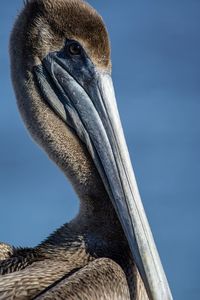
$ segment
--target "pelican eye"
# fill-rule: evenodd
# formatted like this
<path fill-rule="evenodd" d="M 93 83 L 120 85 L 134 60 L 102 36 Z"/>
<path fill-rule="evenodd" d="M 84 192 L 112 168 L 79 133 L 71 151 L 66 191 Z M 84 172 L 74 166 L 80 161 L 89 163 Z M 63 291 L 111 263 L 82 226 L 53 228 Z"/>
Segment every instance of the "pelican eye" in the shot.
<path fill-rule="evenodd" d="M 75 42 L 73 42 L 68 46 L 68 50 L 71 55 L 80 55 L 82 51 L 82 48 L 79 43 Z"/>

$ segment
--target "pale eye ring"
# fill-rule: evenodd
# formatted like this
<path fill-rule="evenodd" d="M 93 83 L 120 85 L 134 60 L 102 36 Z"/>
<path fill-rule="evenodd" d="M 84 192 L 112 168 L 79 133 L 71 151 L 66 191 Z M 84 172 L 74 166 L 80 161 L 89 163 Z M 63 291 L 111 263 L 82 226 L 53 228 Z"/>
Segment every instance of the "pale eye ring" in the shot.
<path fill-rule="evenodd" d="M 70 54 L 74 56 L 76 55 L 76 56 L 81 54 L 82 50 L 82 48 L 79 43 L 75 42 L 73 42 L 68 46 L 68 50 Z"/>

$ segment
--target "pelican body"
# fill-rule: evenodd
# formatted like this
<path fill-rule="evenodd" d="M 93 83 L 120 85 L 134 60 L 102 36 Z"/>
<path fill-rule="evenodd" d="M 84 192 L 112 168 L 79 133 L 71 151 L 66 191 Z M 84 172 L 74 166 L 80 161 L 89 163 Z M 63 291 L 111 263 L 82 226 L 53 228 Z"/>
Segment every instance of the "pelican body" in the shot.
<path fill-rule="evenodd" d="M 0 274 L 0 299 L 114 299 L 137 299 L 168 300 L 172 298 L 140 198 L 126 144 L 118 112 L 111 75 L 110 45 L 107 31 L 102 19 L 95 10 L 82 0 L 29 0 L 16 20 L 10 41 L 11 73 L 19 110 L 26 126 L 34 140 L 46 151 L 49 156 L 60 168 L 71 182 L 80 200 L 80 212 L 70 223 L 64 225 L 34 249 L 28 248 L 17 249 L 7 246 L 5 251 L 1 250 Z"/>

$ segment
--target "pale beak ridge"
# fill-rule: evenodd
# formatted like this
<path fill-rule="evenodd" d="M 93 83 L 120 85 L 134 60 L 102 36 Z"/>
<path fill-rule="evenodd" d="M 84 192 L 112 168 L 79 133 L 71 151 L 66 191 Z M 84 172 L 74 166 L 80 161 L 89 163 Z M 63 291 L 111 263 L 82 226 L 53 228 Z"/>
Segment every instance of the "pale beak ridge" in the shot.
<path fill-rule="evenodd" d="M 154 241 L 144 210 L 140 197 L 125 140 L 117 107 L 111 76 L 96 69 L 92 68 L 93 78 L 85 83 L 77 80 L 76 75 L 69 72 L 65 61 L 60 58 L 55 54 L 50 54 L 45 58 L 42 66 L 38 66 L 35 71 L 39 86 L 45 98 L 52 107 L 63 119 L 67 124 L 73 128 L 78 136 L 86 145 L 100 175 L 120 221 L 128 242 L 134 259 L 145 285 L 149 298 L 155 300 L 168 300 L 172 299 L 171 293 L 168 284 Z"/>

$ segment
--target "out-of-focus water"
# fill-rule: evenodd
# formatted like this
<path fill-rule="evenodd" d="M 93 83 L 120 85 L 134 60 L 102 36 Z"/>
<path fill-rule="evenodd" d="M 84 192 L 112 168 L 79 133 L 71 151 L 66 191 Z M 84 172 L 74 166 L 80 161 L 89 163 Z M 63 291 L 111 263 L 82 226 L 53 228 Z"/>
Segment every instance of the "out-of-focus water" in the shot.
<path fill-rule="evenodd" d="M 200 206 L 199 202 L 200 188 L 200 61 L 200 2 L 195 0 L 151 1 L 140 0 L 114 1 L 98 1 L 89 1 L 103 16 L 110 34 L 112 46 L 113 76 L 121 117 L 142 197 L 157 244 L 175 299 L 184 300 L 195 300 L 200 299 L 199 273 L 200 265 L 199 255 L 200 251 Z M 1 3 L 0 18 L 0 84 L 1 90 L 0 125 L 0 240 L 19 246 L 34 246 L 55 229 L 75 215 L 78 209 L 78 201 L 72 189 L 59 170 L 30 139 L 20 119 L 16 106 L 9 75 L 8 38 L 16 15 L 22 5 L 22 0 L 14 0 Z"/>

